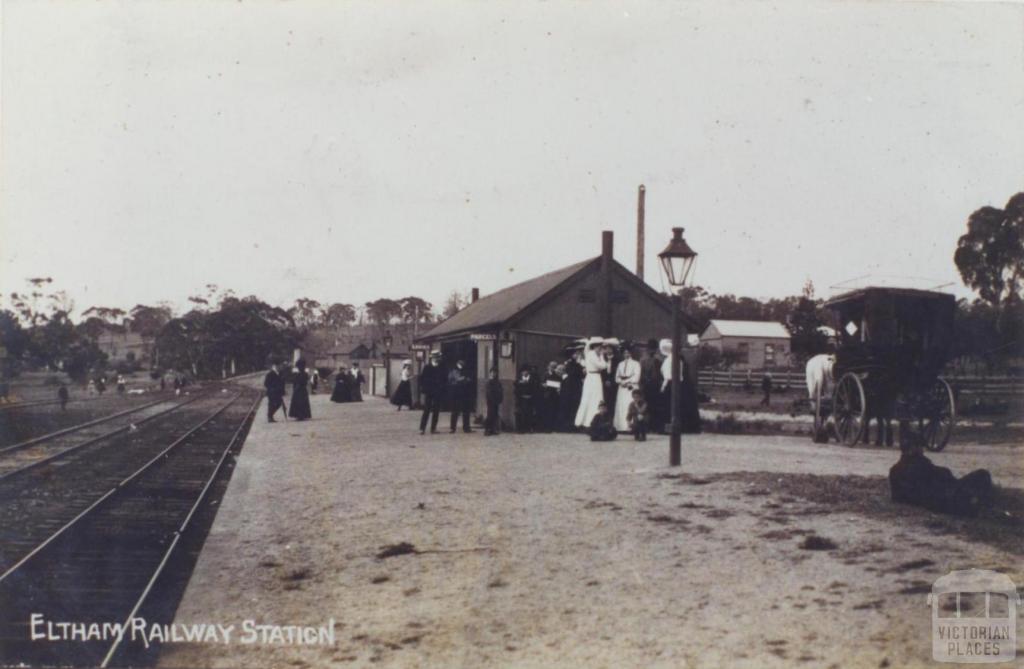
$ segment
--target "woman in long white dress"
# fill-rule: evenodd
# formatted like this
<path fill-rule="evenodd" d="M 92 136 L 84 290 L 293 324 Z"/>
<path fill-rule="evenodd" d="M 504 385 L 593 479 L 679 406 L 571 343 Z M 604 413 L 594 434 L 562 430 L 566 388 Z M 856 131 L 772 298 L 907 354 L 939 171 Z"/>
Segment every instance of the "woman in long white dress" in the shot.
<path fill-rule="evenodd" d="M 616 430 L 622 432 L 629 432 L 630 428 L 627 416 L 632 398 L 632 391 L 640 387 L 641 371 L 640 363 L 634 359 L 630 350 L 627 348 L 623 350 L 623 360 L 618 364 L 615 374 L 615 381 L 618 387 L 615 408 L 614 425 Z"/>
<path fill-rule="evenodd" d="M 583 384 L 581 398 L 574 423 L 576 427 L 589 428 L 594 416 L 598 413 L 599 404 L 604 400 L 601 372 L 608 369 L 608 362 L 601 354 L 599 349 L 603 342 L 602 337 L 590 337 L 584 357 L 584 366 L 585 376 Z"/>

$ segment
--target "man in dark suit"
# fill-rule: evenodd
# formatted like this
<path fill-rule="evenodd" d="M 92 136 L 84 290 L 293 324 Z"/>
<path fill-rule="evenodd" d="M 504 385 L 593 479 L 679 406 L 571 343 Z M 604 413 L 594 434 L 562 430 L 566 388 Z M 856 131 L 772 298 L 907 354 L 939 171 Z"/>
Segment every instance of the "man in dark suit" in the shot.
<path fill-rule="evenodd" d="M 463 431 L 467 433 L 472 432 L 469 422 L 469 408 L 472 401 L 472 380 L 467 373 L 463 360 L 459 360 L 454 368 L 448 374 L 448 389 L 451 403 L 450 432 L 455 433 L 457 428 L 459 416 L 462 415 Z"/>
<path fill-rule="evenodd" d="M 284 405 L 285 387 L 285 381 L 279 370 L 279 365 L 276 360 L 271 363 L 271 368 L 266 375 L 264 381 L 264 386 L 266 390 L 268 405 L 267 414 L 268 422 L 275 422 L 274 415 L 278 409 L 282 409 Z"/>
<path fill-rule="evenodd" d="M 436 433 L 441 402 L 444 395 L 446 384 L 446 375 L 440 364 L 440 352 L 433 352 L 428 363 L 420 373 L 419 382 L 419 390 L 424 396 L 423 404 L 424 408 L 420 423 L 420 434 L 425 434 L 428 418 L 430 417 L 431 433 Z"/>

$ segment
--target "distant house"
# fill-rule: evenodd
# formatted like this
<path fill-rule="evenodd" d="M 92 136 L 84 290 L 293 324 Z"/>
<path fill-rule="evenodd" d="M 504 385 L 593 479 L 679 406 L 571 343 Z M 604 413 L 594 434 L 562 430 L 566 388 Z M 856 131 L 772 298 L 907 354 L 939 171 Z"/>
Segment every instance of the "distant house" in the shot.
<path fill-rule="evenodd" d="M 791 366 L 790 332 L 780 323 L 774 322 L 712 319 L 700 337 L 701 344 L 717 348 L 724 355 L 732 351 L 733 367 L 739 369 L 754 369 Z"/>
<path fill-rule="evenodd" d="M 369 363 L 381 362 L 389 349 L 385 345 L 385 337 L 391 337 L 390 356 L 393 359 L 409 358 L 414 329 L 413 323 L 393 323 L 385 325 L 352 325 L 332 331 L 320 330 L 308 337 L 302 348 L 306 356 L 315 360 L 318 367 L 336 368 L 343 364 L 349 367 L 353 361 L 360 361 L 360 366 L 365 366 L 362 361 Z M 421 324 L 419 328 L 426 328 L 431 326 Z"/>
<path fill-rule="evenodd" d="M 108 357 L 109 362 L 116 364 L 124 362 L 131 363 L 146 364 L 150 362 L 154 342 L 152 338 L 146 337 L 123 326 L 107 326 L 94 339 L 96 344 Z"/>

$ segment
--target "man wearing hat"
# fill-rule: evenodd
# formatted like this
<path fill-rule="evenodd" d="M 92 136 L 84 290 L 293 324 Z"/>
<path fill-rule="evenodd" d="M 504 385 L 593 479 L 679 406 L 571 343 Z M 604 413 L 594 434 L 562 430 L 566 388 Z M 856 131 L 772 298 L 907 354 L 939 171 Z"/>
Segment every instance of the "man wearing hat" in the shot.
<path fill-rule="evenodd" d="M 439 351 L 435 351 L 430 354 L 430 360 L 420 373 L 419 382 L 419 388 L 424 397 L 424 408 L 420 423 L 420 434 L 425 434 L 428 418 L 430 419 L 431 433 L 436 433 L 439 418 L 440 406 L 445 391 L 446 377 L 443 369 L 440 365 L 441 355 Z"/>
<path fill-rule="evenodd" d="M 661 370 L 662 362 L 658 352 L 658 341 L 650 338 L 647 342 L 643 360 L 641 362 L 641 386 L 643 394 L 650 408 L 650 422 L 656 431 L 661 432 L 666 422 L 660 400 L 662 381 Z"/>
<path fill-rule="evenodd" d="M 274 416 L 277 410 L 284 408 L 285 383 L 284 379 L 279 370 L 279 364 L 277 360 L 271 361 L 271 368 L 265 376 L 264 385 L 266 392 L 268 404 L 267 413 L 268 422 L 276 422 Z"/>

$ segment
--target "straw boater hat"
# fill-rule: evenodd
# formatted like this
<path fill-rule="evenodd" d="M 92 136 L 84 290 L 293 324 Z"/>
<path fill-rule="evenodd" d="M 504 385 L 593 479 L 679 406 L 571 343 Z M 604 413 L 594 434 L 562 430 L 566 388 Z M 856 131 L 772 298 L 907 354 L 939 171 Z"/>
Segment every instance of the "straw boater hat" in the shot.
<path fill-rule="evenodd" d="M 435 351 L 431 351 L 430 356 L 431 358 L 436 357 L 441 357 L 441 352 L 436 350 Z"/>
<path fill-rule="evenodd" d="M 605 340 L 602 337 L 596 336 L 591 336 L 587 341 L 587 347 L 604 344 Z"/>
<path fill-rule="evenodd" d="M 669 356 L 672 352 L 672 341 L 669 339 L 662 339 L 659 345 L 659 349 L 662 355 Z"/>
<path fill-rule="evenodd" d="M 411 366 L 411 361 L 407 360 L 402 363 L 402 366 Z"/>
<path fill-rule="evenodd" d="M 604 339 L 604 344 L 609 346 L 616 347 L 620 346 L 621 342 L 618 338 L 613 337 Z"/>

